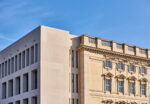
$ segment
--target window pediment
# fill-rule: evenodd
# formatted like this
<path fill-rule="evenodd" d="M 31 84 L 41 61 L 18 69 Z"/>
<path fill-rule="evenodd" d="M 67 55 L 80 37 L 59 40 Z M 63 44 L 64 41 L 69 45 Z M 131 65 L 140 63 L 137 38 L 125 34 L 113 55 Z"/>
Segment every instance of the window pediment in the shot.
<path fill-rule="evenodd" d="M 121 74 L 120 74 L 116 76 L 116 78 L 125 79 L 126 78 L 125 75 Z"/>
<path fill-rule="evenodd" d="M 134 80 L 138 79 L 134 76 L 130 76 L 129 78 L 128 76 L 128 80 Z"/>
<path fill-rule="evenodd" d="M 142 82 L 147 82 L 149 80 L 146 78 L 142 78 L 138 80 Z"/>
<path fill-rule="evenodd" d="M 109 72 L 104 74 L 103 75 L 103 76 L 107 77 L 111 77 L 115 76 L 111 73 Z"/>

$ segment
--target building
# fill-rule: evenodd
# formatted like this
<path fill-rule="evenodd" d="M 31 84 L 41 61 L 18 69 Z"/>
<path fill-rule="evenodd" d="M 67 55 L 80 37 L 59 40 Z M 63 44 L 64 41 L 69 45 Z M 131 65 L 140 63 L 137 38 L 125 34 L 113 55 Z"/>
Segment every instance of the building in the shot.
<path fill-rule="evenodd" d="M 149 82 L 150 72 L 150 50 L 139 47 L 126 44 L 119 43 L 114 41 L 110 41 L 99 38 L 92 37 L 87 35 L 78 36 L 72 35 L 67 31 L 52 28 L 44 26 L 39 26 L 31 32 L 0 52 L 0 104 L 150 104 L 150 86 Z"/>

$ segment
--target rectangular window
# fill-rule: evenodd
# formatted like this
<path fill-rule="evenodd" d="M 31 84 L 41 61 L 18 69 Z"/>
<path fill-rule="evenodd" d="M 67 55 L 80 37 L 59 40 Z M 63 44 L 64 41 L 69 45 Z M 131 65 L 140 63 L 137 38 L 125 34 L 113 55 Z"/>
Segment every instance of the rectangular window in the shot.
<path fill-rule="evenodd" d="M 72 72 L 72 92 L 74 92 L 74 74 Z"/>
<path fill-rule="evenodd" d="M 18 58 L 16 54 L 15 59 L 15 73 L 18 69 Z"/>
<path fill-rule="evenodd" d="M 37 96 L 33 97 L 32 98 L 32 104 L 38 104 L 37 101 Z"/>
<path fill-rule="evenodd" d="M 14 58 L 11 58 L 11 73 L 14 73 Z"/>
<path fill-rule="evenodd" d="M 76 51 L 76 68 L 78 68 L 78 57 L 79 59 L 78 51 Z"/>
<path fill-rule="evenodd" d="M 124 88 L 124 84 L 123 81 L 118 81 L 118 92 L 123 93 Z"/>
<path fill-rule="evenodd" d="M 38 80 L 37 70 L 33 70 L 35 71 L 32 71 L 32 90 L 35 89 L 37 89 L 38 83 L 37 78 Z"/>
<path fill-rule="evenodd" d="M 9 91 L 8 89 L 9 95 L 8 93 L 9 97 L 13 96 L 13 80 L 9 80 L 9 87 L 8 85 Z"/>
<path fill-rule="evenodd" d="M 22 56 L 22 68 L 26 67 L 25 66 L 25 51 L 23 51 Z"/>
<path fill-rule="evenodd" d="M 77 98 L 76 100 L 76 104 L 79 104 L 79 102 Z"/>
<path fill-rule="evenodd" d="M 102 40 L 102 45 L 111 46 L 111 42 Z"/>
<path fill-rule="evenodd" d="M 9 104 L 13 104 L 13 102 L 9 102 L 11 103 L 7 103 Z"/>
<path fill-rule="evenodd" d="M 111 62 L 110 61 L 106 61 L 105 63 L 105 67 L 110 68 L 111 68 Z"/>
<path fill-rule="evenodd" d="M 21 70 L 21 52 L 19 55 L 19 70 Z"/>
<path fill-rule="evenodd" d="M 2 74 L 1 63 L 0 66 L 0 78 L 2 78 Z"/>
<path fill-rule="evenodd" d="M 130 67 L 129 67 L 131 72 L 134 72 L 135 70 L 135 66 L 134 65 L 130 65 Z"/>
<path fill-rule="evenodd" d="M 4 63 L 2 63 L 2 77 L 4 77 L 4 72 L 5 74 L 4 67 Z"/>
<path fill-rule="evenodd" d="M 6 86 L 6 82 L 5 81 L 2 85 L 2 99 L 5 99 L 6 98 L 7 90 Z"/>
<path fill-rule="evenodd" d="M 31 64 L 35 63 L 34 62 L 34 46 L 32 46 L 31 49 Z"/>
<path fill-rule="evenodd" d="M 135 93 L 135 84 L 132 82 L 130 82 L 130 93 L 133 94 Z"/>
<path fill-rule="evenodd" d="M 96 39 L 94 38 L 88 38 L 89 42 L 91 43 L 95 43 L 96 41 Z"/>
<path fill-rule="evenodd" d="M 129 52 L 130 51 L 134 51 L 134 48 L 129 46 L 128 47 Z"/>
<path fill-rule="evenodd" d="M 117 48 L 122 49 L 123 49 L 123 45 L 121 44 L 117 44 Z"/>
<path fill-rule="evenodd" d="M 29 49 L 27 49 L 26 54 L 26 66 L 29 66 Z"/>
<path fill-rule="evenodd" d="M 141 93 L 142 95 L 146 95 L 146 84 L 141 84 Z"/>
<path fill-rule="evenodd" d="M 74 104 L 74 97 L 72 100 L 72 104 Z"/>
<path fill-rule="evenodd" d="M 76 74 L 76 91 L 78 94 L 78 74 Z"/>
<path fill-rule="evenodd" d="M 139 68 L 141 69 L 141 74 L 146 74 L 146 68 L 144 67 Z"/>
<path fill-rule="evenodd" d="M 29 83 L 28 78 L 28 74 L 29 73 L 23 75 L 23 92 L 27 92 L 28 90 L 28 85 Z"/>
<path fill-rule="evenodd" d="M 111 80 L 110 79 L 106 79 L 105 82 L 105 87 L 106 91 L 111 91 Z"/>
<path fill-rule="evenodd" d="M 28 99 L 24 99 L 23 102 L 23 104 L 29 104 L 29 103 Z"/>
<path fill-rule="evenodd" d="M 36 44 L 35 47 L 35 62 L 39 61 L 38 60 L 38 44 Z"/>
<path fill-rule="evenodd" d="M 5 76 L 7 76 L 7 61 L 5 61 Z"/>
<path fill-rule="evenodd" d="M 20 77 L 17 77 L 15 83 L 15 89 L 16 93 L 15 91 L 16 95 L 20 94 L 20 83 L 21 85 L 20 81 Z"/>
<path fill-rule="evenodd" d="M 124 64 L 120 63 L 118 63 L 118 68 L 119 70 L 123 70 L 124 68 Z"/>
<path fill-rule="evenodd" d="M 74 67 L 74 50 L 72 50 L 72 59 L 71 57 L 72 61 L 71 60 L 72 63 L 72 67 Z"/>
<path fill-rule="evenodd" d="M 15 104 L 20 104 L 20 101 L 16 101 Z"/>

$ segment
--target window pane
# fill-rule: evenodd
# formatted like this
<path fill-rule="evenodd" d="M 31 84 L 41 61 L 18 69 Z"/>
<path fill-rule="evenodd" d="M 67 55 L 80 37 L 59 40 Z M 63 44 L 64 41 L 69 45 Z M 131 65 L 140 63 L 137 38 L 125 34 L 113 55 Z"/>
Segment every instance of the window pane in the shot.
<path fill-rule="evenodd" d="M 106 79 L 105 83 L 105 87 L 106 91 L 111 91 L 111 83 L 110 79 Z"/>
<path fill-rule="evenodd" d="M 105 66 L 111 68 L 111 62 L 110 61 L 106 61 Z"/>

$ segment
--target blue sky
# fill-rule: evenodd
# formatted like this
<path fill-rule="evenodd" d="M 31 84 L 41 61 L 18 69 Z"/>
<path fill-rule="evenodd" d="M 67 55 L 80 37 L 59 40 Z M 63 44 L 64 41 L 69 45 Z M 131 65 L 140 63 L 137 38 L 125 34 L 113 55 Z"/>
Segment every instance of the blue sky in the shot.
<path fill-rule="evenodd" d="M 79 35 L 84 34 L 88 34 L 96 37 L 100 37 L 106 39 L 139 46 L 146 48 L 150 48 L 150 0 L 0 0 L 0 51 L 6 47 L 20 38 L 29 32 L 33 29 L 40 25 L 44 25 L 66 30 L 70 31 L 71 34 Z"/>

